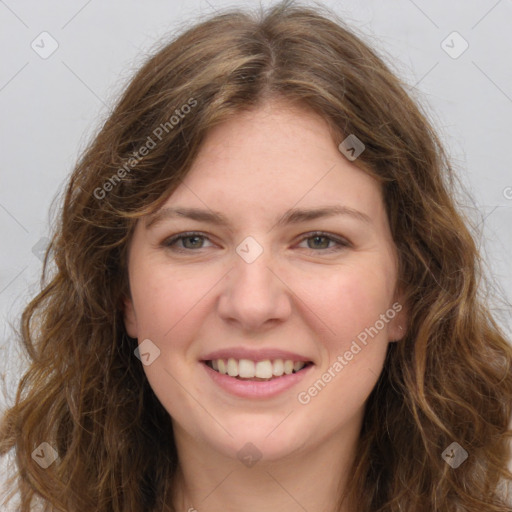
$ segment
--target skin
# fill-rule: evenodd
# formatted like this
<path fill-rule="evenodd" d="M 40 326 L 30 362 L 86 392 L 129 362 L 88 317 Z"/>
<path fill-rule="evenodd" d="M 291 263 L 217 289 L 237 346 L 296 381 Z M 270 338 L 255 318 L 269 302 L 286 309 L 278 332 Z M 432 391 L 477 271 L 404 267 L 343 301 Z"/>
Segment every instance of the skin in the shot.
<path fill-rule="evenodd" d="M 125 300 L 125 323 L 128 334 L 140 341 L 149 339 L 160 349 L 160 355 L 144 369 L 152 389 L 172 418 L 180 465 L 176 493 L 172 498 L 177 510 L 220 511 L 332 511 L 350 469 L 366 402 L 382 370 L 388 343 L 400 340 L 406 320 L 404 309 L 386 324 L 308 404 L 298 403 L 297 394 L 306 390 L 349 349 L 356 336 L 373 324 L 402 297 L 397 288 L 397 259 L 379 184 L 341 154 L 325 123 L 317 114 L 273 101 L 211 129 L 189 174 L 164 205 L 194 207 L 222 212 L 232 223 L 231 229 L 186 218 L 169 218 L 146 229 L 147 220 L 138 221 L 129 249 L 130 297 Z M 199 361 L 208 351 L 236 346 L 251 348 L 279 348 L 304 355 L 316 364 L 305 380 L 276 397 L 262 400 L 233 397 L 215 385 Z M 344 214 L 295 224 L 276 227 L 276 219 L 288 209 L 335 205 L 348 206 L 370 217 L 368 223 Z M 237 254 L 236 247 L 249 235 L 263 247 L 263 253 L 250 264 Z M 263 456 L 253 467 L 245 467 L 236 454 L 247 442 L 252 442 Z M 173 235 L 197 230 L 206 238 L 182 240 L 167 248 L 163 243 Z M 346 247 L 310 234 L 321 230 L 350 242 Z"/>

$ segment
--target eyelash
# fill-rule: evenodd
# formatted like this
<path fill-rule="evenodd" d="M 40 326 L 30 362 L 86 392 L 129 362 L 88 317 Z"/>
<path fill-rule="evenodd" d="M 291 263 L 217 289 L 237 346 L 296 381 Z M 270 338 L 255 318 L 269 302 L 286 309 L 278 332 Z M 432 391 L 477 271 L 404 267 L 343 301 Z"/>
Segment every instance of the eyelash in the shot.
<path fill-rule="evenodd" d="M 307 250 L 314 252 L 325 252 L 329 253 L 339 251 L 351 246 L 349 242 L 341 238 L 335 237 L 328 233 L 318 231 L 309 233 L 301 239 L 299 243 L 305 240 L 318 237 L 325 238 L 337 244 L 337 246 L 325 249 L 313 249 L 307 248 Z M 163 241 L 161 245 L 173 251 L 183 253 L 185 252 L 198 251 L 204 248 L 195 249 L 179 248 L 175 246 L 176 242 L 187 238 L 196 237 L 204 239 L 208 239 L 208 237 L 199 232 L 185 232 L 171 237 Z"/>

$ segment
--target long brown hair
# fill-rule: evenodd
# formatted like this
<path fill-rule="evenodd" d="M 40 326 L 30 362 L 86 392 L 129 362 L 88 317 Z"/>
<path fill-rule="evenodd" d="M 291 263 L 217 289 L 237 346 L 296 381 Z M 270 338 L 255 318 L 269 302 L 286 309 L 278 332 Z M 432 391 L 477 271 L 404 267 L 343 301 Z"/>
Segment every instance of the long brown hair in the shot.
<path fill-rule="evenodd" d="M 19 511 L 28 512 L 33 498 L 41 500 L 49 510 L 116 512 L 165 510 L 178 464 L 170 417 L 151 390 L 139 360 L 133 355 L 138 341 L 127 336 L 123 324 L 122 298 L 129 294 L 125 253 L 137 219 L 158 209 L 185 177 L 207 132 L 216 125 L 273 97 L 312 110 L 328 122 L 337 145 L 352 133 L 365 144 L 365 150 L 355 163 L 381 183 L 393 237 L 399 254 L 399 282 L 405 293 L 409 321 L 404 339 L 389 346 L 385 367 L 368 401 L 347 496 L 360 512 L 509 511 L 502 487 L 512 479 L 506 465 L 511 457 L 509 424 L 512 414 L 512 350 L 480 292 L 482 276 L 480 257 L 467 220 L 456 210 L 455 174 L 429 121 L 381 59 L 331 12 L 286 1 L 259 13 L 231 10 L 196 23 L 149 59 L 135 76 L 71 175 L 43 267 L 42 290 L 23 311 L 19 335 L 31 363 L 21 380 L 14 405 L 5 413 L 0 428 L 0 455 L 15 449 L 16 474 L 11 483 L 21 501 Z M 45 441 L 56 450 L 59 458 L 44 470 L 30 455 Z M 441 454 L 455 441 L 469 454 L 457 469 L 451 468 Z"/>

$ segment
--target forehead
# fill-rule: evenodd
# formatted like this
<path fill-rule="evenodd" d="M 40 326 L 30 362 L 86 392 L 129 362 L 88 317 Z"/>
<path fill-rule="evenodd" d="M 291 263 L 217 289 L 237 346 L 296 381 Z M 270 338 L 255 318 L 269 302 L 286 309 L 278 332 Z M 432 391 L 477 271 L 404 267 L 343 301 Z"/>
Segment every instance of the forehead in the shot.
<path fill-rule="evenodd" d="M 363 221 L 377 229 L 386 228 L 387 216 L 384 210 L 380 185 L 376 180 L 342 155 L 325 121 L 310 110 L 277 103 L 268 103 L 258 108 L 241 113 L 211 129 L 208 133 L 191 168 L 180 184 L 157 212 L 145 217 L 144 222 L 146 228 L 171 218 L 185 217 L 226 227 L 231 230 L 238 223 L 245 228 L 267 222 L 276 227 L 328 216 Z"/>
<path fill-rule="evenodd" d="M 278 104 L 267 104 L 259 108 L 244 112 L 213 128 L 206 137 L 196 159 L 184 180 L 184 188 L 188 188 L 189 194 L 197 193 L 196 201 L 202 199 L 201 195 L 216 196 L 214 198 L 254 202 L 281 201 L 290 208 L 298 201 L 317 200 L 317 195 L 325 202 L 335 202 L 349 195 L 358 199 L 370 195 L 375 201 L 380 195 L 380 187 L 376 180 L 344 157 L 339 151 L 337 142 L 333 139 L 327 123 L 320 117 L 309 110 Z M 178 200 L 179 191 L 171 196 Z"/>

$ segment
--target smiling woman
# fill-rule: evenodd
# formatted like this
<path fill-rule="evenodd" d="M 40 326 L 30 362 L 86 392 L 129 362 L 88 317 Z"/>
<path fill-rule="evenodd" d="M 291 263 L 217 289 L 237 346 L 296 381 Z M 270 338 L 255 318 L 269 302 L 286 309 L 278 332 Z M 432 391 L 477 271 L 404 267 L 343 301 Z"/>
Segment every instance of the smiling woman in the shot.
<path fill-rule="evenodd" d="M 140 69 L 70 178 L 60 220 L 49 248 L 55 262 L 42 290 L 23 312 L 21 337 L 31 360 L 14 405 L 4 415 L 0 430 L 0 454 L 15 448 L 14 482 L 23 512 L 37 499 L 50 510 L 111 512 L 307 510 L 311 512 L 510 511 L 510 423 L 512 412 L 512 350 L 479 293 L 479 254 L 462 215 L 456 210 L 450 165 L 431 126 L 384 63 L 333 14 L 284 2 L 258 15 L 234 10 L 197 24 L 165 46 Z M 143 153 L 139 151 L 178 109 L 185 114 Z M 103 185 L 136 156 L 136 165 L 107 190 Z M 186 98 L 194 98 L 194 108 L 185 111 Z"/>

